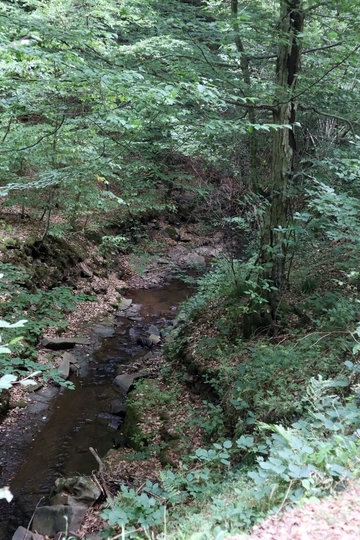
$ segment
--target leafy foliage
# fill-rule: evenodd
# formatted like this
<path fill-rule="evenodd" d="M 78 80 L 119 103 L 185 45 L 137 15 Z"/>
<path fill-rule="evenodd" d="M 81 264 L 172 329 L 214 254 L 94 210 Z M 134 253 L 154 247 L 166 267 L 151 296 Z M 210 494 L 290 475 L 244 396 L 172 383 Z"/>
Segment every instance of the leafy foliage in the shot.
<path fill-rule="evenodd" d="M 23 376 L 25 371 L 35 372 L 42 375 L 45 380 L 52 379 L 63 385 L 70 385 L 60 377 L 57 370 L 48 365 L 38 363 L 36 346 L 45 329 L 49 327 L 65 328 L 67 324 L 64 318 L 68 310 L 75 309 L 77 302 L 93 298 L 88 295 L 80 294 L 76 296 L 72 295 L 72 290 L 68 287 L 59 287 L 48 291 L 40 290 L 29 292 L 22 284 L 26 281 L 27 275 L 20 269 L 14 268 L 10 265 L 4 265 L 6 274 L 0 284 L 0 290 L 6 300 L 2 307 L 2 316 L 16 322 L 1 321 L 0 326 L 6 329 L 6 337 L 9 344 L 5 347 L 1 347 L 0 353 L 10 354 L 10 356 L 0 356 L 0 373 L 6 377 L 12 377 L 16 379 L 18 375 Z M 23 335 L 19 337 L 18 326 L 24 326 Z M 26 316 L 26 320 L 21 319 Z"/>

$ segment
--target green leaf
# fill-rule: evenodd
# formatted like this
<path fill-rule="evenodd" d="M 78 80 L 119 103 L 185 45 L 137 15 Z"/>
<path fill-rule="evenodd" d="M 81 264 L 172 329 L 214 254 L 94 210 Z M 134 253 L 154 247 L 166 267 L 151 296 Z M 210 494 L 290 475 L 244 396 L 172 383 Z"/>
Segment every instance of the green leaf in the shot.
<path fill-rule="evenodd" d="M 0 379 L 0 389 L 7 389 L 11 388 L 13 381 L 14 383 L 17 379 L 18 378 L 14 375 L 10 374 L 5 374 L 7 375 L 3 375 Z"/>
<path fill-rule="evenodd" d="M 0 320 L 0 328 L 15 328 L 24 326 L 28 321 L 26 320 L 21 320 L 15 323 L 9 323 L 3 320 Z"/>

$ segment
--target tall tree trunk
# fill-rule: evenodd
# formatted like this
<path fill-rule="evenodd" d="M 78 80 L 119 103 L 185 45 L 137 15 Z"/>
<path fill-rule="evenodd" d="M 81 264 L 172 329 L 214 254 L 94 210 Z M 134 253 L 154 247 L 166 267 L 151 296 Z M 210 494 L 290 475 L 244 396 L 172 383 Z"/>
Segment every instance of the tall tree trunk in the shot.
<path fill-rule="evenodd" d="M 273 140 L 272 185 L 269 204 L 263 217 L 259 263 L 263 268 L 260 281 L 260 286 L 263 279 L 267 280 L 270 286 L 268 290 L 262 290 L 261 295 L 266 298 L 268 306 L 259 313 L 259 307 L 252 306 L 253 316 L 249 315 L 244 322 L 244 335 L 248 336 L 259 326 L 264 326 L 275 319 L 281 292 L 285 282 L 287 247 L 288 203 L 288 189 L 293 169 L 293 164 L 296 147 L 294 132 L 292 128 L 287 126 L 293 126 L 296 119 L 296 105 L 294 94 L 301 61 L 301 35 L 304 24 L 304 13 L 302 9 L 302 0 L 281 0 L 281 8 L 279 24 L 279 44 L 276 69 L 276 91 L 273 116 L 273 123 L 279 127 L 274 131 Z"/>
<path fill-rule="evenodd" d="M 275 98 L 275 108 L 273 114 L 273 123 L 280 127 L 274 131 L 273 140 L 272 185 L 270 203 L 264 218 L 261 241 L 260 263 L 265 267 L 264 277 L 277 289 L 277 294 L 271 294 L 269 300 L 271 311 L 276 310 L 279 293 L 285 282 L 285 273 L 287 249 L 286 230 L 288 223 L 287 201 L 288 187 L 292 175 L 294 158 L 296 151 L 296 143 L 293 129 L 284 126 L 293 126 L 296 119 L 296 103 L 294 99 L 294 91 L 300 69 L 301 53 L 301 40 L 298 36 L 303 32 L 304 20 L 304 14 L 301 0 L 282 0 L 279 28 L 280 43 L 278 53 L 276 71 L 276 80 L 277 90 Z"/>

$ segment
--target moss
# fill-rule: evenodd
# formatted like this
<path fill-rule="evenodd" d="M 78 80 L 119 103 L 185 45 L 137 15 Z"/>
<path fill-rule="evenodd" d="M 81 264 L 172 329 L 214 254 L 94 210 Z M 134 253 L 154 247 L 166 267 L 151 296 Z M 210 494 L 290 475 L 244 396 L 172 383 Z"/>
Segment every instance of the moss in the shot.
<path fill-rule="evenodd" d="M 125 420 L 122 431 L 127 438 L 131 441 L 131 445 L 136 451 L 140 451 L 149 444 L 149 439 L 141 429 L 141 416 L 139 413 L 140 410 L 139 405 L 136 401 L 136 397 L 132 394 L 136 394 L 136 390 L 130 393 L 132 399 L 129 400 L 127 404 Z"/>
<path fill-rule="evenodd" d="M 22 245 L 17 239 L 8 239 L 3 244 L 3 248 L 0 247 L 4 254 L 3 263 L 9 263 L 15 266 L 23 266 L 32 278 L 33 285 L 50 288 L 57 286 L 69 276 L 74 268 L 85 256 L 78 247 L 74 247 L 64 240 L 49 235 L 43 242 L 35 237 L 29 236 Z M 8 242 L 12 243 L 11 247 L 16 249 L 9 249 Z"/>

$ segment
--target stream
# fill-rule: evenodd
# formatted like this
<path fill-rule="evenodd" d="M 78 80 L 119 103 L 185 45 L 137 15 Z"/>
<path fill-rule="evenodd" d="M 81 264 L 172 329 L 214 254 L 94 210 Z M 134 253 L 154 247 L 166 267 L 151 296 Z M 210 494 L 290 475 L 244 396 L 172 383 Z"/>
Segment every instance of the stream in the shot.
<path fill-rule="evenodd" d="M 19 465 L 9 478 L 0 479 L 0 485 L 8 482 L 15 499 L 10 503 L 0 499 L 0 540 L 10 540 L 18 525 L 27 526 L 37 504 L 44 505 L 56 479 L 61 476 L 66 477 L 82 474 L 87 475 L 99 467 L 89 450 L 90 446 L 94 447 L 101 457 L 114 445 L 114 435 L 118 427 L 110 420 L 111 402 L 121 396 L 112 383 L 114 378 L 121 370 L 120 366 L 132 363 L 150 351 L 135 343 L 134 335 L 145 336 L 150 325 L 154 325 L 161 330 L 169 324 L 175 315 L 175 307 L 189 296 L 190 290 L 183 282 L 173 281 L 168 285 L 158 289 L 130 290 L 126 296 L 132 299 L 134 305 L 140 305 L 138 313 L 130 319 L 126 317 L 116 317 L 115 334 L 109 326 L 98 324 L 93 327 L 96 339 L 97 347 L 77 346 L 74 355 L 83 360 L 87 357 L 86 367 L 81 370 L 80 377 L 70 376 L 76 390 L 47 388 L 40 396 L 34 395 L 33 399 L 37 407 L 36 419 L 29 433 L 27 425 L 19 425 L 17 437 L 22 438 L 21 456 L 17 455 Z M 13 446 L 10 439 L 6 444 L 1 440 L 0 449 L 3 459 L 9 460 L 9 452 L 20 452 L 15 443 Z M 56 393 L 54 398 L 43 403 L 40 398 L 47 392 L 51 394 Z"/>

